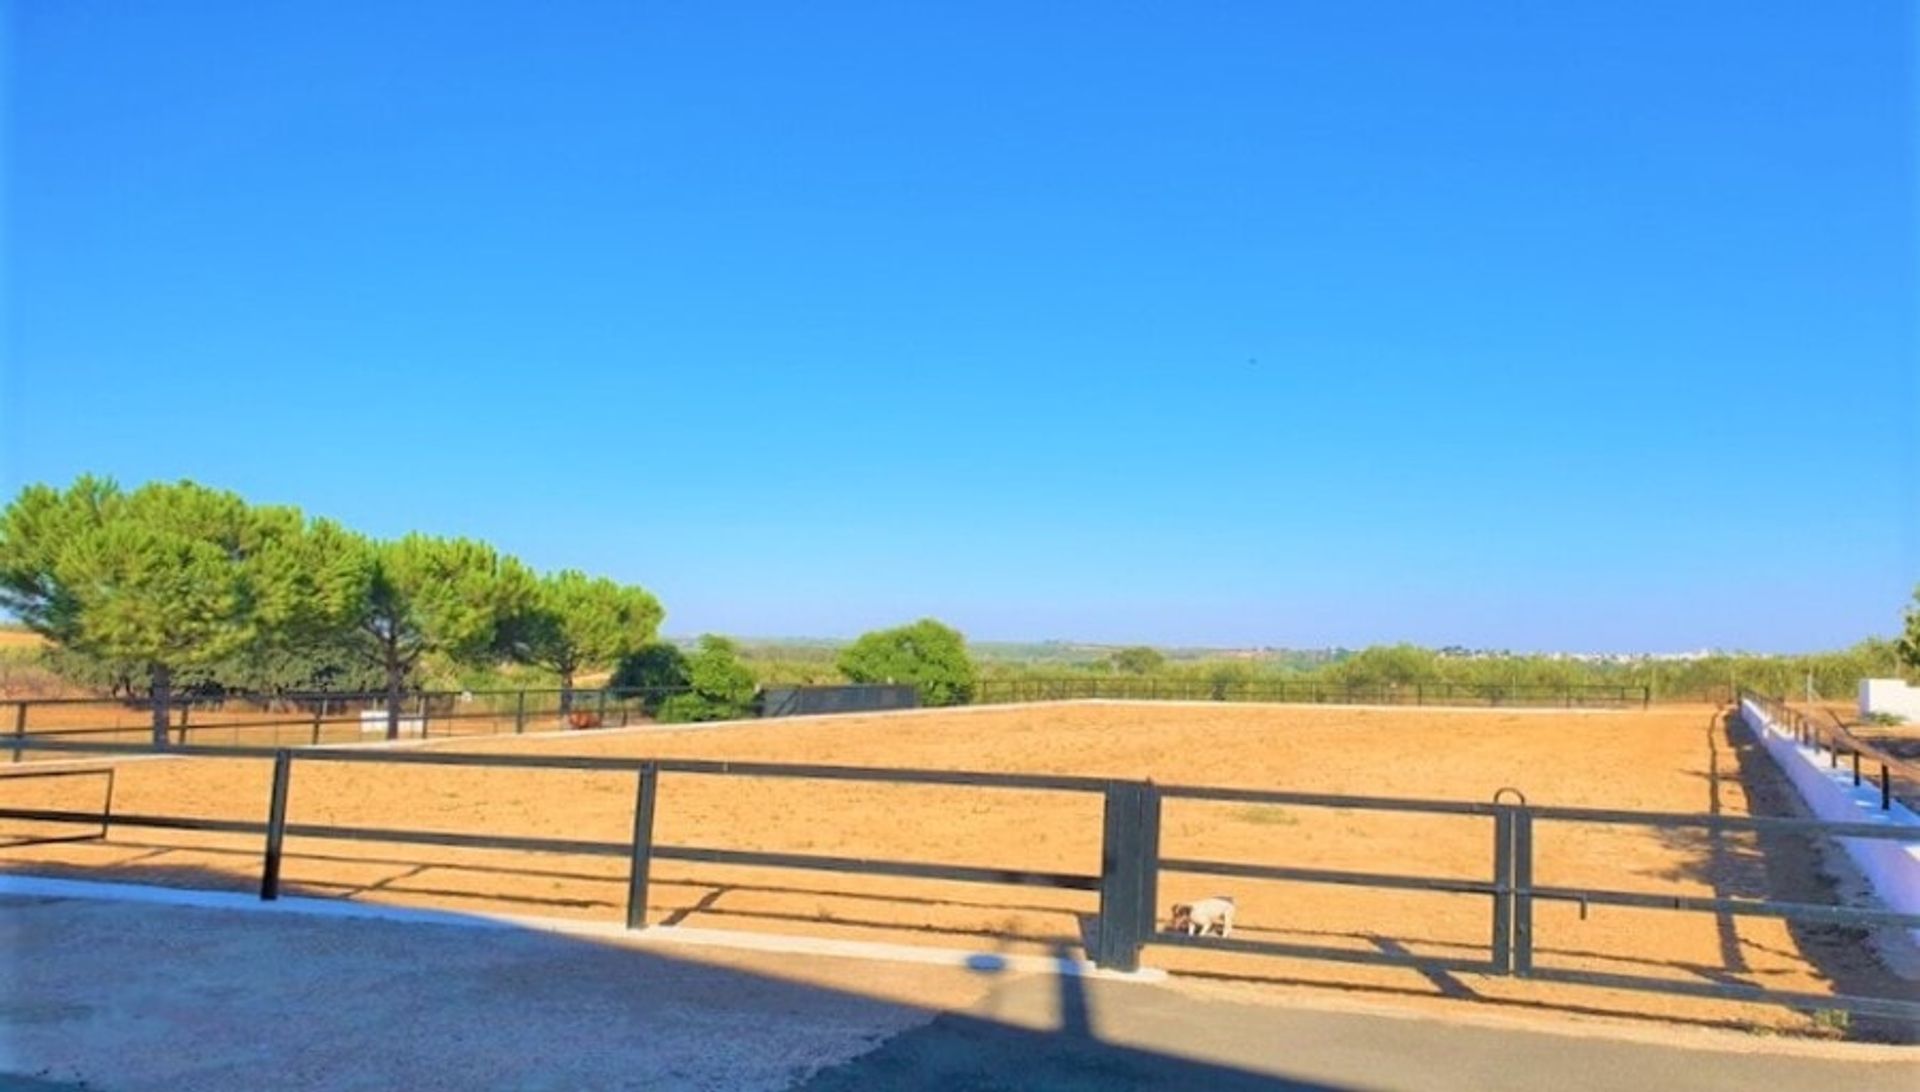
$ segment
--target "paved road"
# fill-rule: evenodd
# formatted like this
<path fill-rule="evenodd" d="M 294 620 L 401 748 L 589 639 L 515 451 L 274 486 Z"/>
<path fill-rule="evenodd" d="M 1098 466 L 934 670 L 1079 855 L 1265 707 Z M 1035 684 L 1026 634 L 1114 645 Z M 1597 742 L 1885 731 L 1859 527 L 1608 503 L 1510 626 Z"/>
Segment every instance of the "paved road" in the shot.
<path fill-rule="evenodd" d="M 1689 1033 L 1684 1047 L 1364 1011 L 1341 1012 L 1204 996 L 1182 987 L 762 953 L 717 954 L 509 929 L 332 919 L 76 899 L 0 897 L 0 1088 L 41 1092 L 302 1089 L 803 1089 L 813 1092 L 910 1086 L 976 1089 L 1531 1089 L 1539 1087 L 1822 1092 L 1920 1087 L 1920 1055 L 1884 1048 L 1806 1047 L 1744 1036 Z"/>

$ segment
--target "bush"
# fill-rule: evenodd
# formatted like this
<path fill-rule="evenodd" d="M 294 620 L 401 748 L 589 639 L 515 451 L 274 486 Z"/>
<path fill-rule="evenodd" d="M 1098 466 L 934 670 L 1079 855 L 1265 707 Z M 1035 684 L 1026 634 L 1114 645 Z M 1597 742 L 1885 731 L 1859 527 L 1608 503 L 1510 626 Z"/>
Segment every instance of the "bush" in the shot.
<path fill-rule="evenodd" d="M 933 619 L 923 619 L 910 625 L 866 633 L 843 651 L 839 659 L 839 668 L 852 683 L 917 685 L 922 703 L 931 706 L 964 704 L 972 699 L 977 682 L 977 671 L 966 650 L 964 637 L 957 631 Z"/>
<path fill-rule="evenodd" d="M 700 637 L 696 653 L 685 659 L 688 691 L 670 695 L 660 702 L 655 716 L 662 722 L 677 723 L 732 719 L 749 715 L 753 709 L 756 686 L 752 672 L 739 658 L 737 645 L 725 638 L 710 634 Z"/>
<path fill-rule="evenodd" d="M 691 686 L 689 658 L 674 644 L 663 642 L 653 642 L 622 658 L 609 679 L 608 688 L 617 692 L 638 690 L 643 711 L 649 716 L 659 716 L 665 704 L 675 693 Z"/>
<path fill-rule="evenodd" d="M 1155 649 L 1147 646 L 1135 646 L 1118 650 L 1110 656 L 1109 661 L 1114 669 L 1123 673 L 1135 675 L 1148 675 L 1157 673 L 1163 670 L 1166 664 L 1165 656 Z"/>

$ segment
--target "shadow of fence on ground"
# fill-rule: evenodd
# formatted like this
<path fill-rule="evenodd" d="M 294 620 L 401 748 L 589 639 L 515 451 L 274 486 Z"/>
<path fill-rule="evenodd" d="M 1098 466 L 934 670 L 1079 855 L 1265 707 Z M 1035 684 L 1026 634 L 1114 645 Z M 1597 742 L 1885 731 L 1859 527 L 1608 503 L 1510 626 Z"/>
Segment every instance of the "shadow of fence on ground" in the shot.
<path fill-rule="evenodd" d="M 1724 830 L 1666 829 L 1659 831 L 1662 842 L 1685 855 L 1680 865 L 1657 874 L 1659 878 L 1704 883 L 1719 897 L 1846 905 L 1849 899 L 1828 865 L 1844 855 L 1830 840 L 1795 831 L 1759 830 L 1730 834 Z M 1735 814 L 1786 817 L 1806 815 L 1794 788 L 1739 717 L 1736 708 L 1717 712 L 1705 732 L 1707 812 L 1712 815 Z M 1795 949 L 1792 955 L 1808 964 L 1839 993 L 1920 1000 L 1920 986 L 1890 969 L 1875 951 L 1872 931 L 1865 927 L 1790 919 L 1784 923 Z M 1694 969 L 1730 983 L 1754 984 L 1748 949 L 1782 955 L 1740 935 L 1735 915 L 1715 915 L 1723 966 Z M 1920 1027 L 1909 1021 L 1855 1014 L 1848 1025 L 1849 1037 L 1886 1042 L 1920 1043 Z"/>

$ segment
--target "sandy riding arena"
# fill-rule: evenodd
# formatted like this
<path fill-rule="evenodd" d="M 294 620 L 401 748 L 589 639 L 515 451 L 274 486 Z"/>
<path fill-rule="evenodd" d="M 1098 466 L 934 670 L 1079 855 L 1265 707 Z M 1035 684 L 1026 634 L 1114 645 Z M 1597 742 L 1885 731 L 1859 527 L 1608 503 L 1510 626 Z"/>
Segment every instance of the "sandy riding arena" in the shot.
<path fill-rule="evenodd" d="M 1532 804 L 1735 815 L 1788 813 L 1783 786 L 1741 728 L 1707 705 L 1622 713 L 1076 703 L 767 722 L 703 729 L 644 729 L 443 741 L 434 750 L 707 759 L 1069 774 L 1323 793 L 1488 802 L 1503 786 L 1521 789 Z M 1094 874 L 1100 870 L 1101 798 L 1091 794 L 665 774 L 661 780 L 655 831 L 658 843 Z M 1098 897 L 1086 892 L 656 861 L 648 922 L 1028 953 L 1082 949 Z M 1784 990 L 1900 996 L 1914 989 L 1882 971 L 1861 934 L 1757 918 L 1543 902 L 1536 911 L 1536 960 L 1543 965 L 1697 982 L 1742 982 Z M 627 773 L 296 763 L 289 808 L 290 822 L 624 842 L 632 832 L 635 778 Z M 621 859 L 289 837 L 285 891 L 460 910 L 621 920 L 626 866 Z M 1167 800 L 1162 828 L 1164 857 L 1484 880 L 1492 873 L 1493 823 L 1487 818 Z M 1666 894 L 1834 900 L 1818 854 L 1803 843 L 1644 828 L 1544 823 L 1537 829 L 1536 882 Z M 1236 936 L 1357 951 L 1478 959 L 1488 952 L 1489 897 L 1165 873 L 1160 880 L 1161 905 L 1224 893 L 1238 900 Z M 1475 997 L 1500 1005 L 1806 1028 L 1808 1019 L 1779 1009 L 1480 976 L 1153 946 L 1145 961 L 1235 990 L 1324 985 L 1408 998 Z M 246 890 L 259 881 L 259 837 L 124 828 L 104 840 L 4 848 L 0 865 L 11 871 Z M 142 757 L 117 760 L 113 812 L 260 821 L 266 815 L 271 763 L 258 759 Z M 5 806 L 98 807 L 99 778 L 0 779 Z"/>

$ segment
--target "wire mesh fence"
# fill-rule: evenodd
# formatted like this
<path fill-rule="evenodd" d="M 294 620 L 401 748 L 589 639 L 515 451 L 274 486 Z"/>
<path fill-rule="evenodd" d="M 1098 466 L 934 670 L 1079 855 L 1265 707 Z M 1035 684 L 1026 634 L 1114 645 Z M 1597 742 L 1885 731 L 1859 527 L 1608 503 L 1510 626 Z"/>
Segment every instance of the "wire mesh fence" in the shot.
<path fill-rule="evenodd" d="M 1562 707 L 1567 708 L 1645 708 L 1652 698 L 1647 687 L 1627 685 L 1580 685 L 1548 686 L 1451 683 L 1342 683 L 1288 679 L 1219 680 L 1177 677 L 1079 677 L 986 679 L 977 684 L 972 703 L 987 704 L 1066 700 L 1150 700 L 1327 704 Z"/>
<path fill-rule="evenodd" d="M 688 687 L 637 689 L 533 689 L 474 691 L 412 691 L 393 704 L 383 692 L 176 695 L 165 710 L 165 744 L 172 746 L 296 746 L 625 727 L 689 719 L 672 700 L 694 692 Z M 1087 676 L 1083 677 L 985 679 L 976 683 L 966 703 L 980 705 L 1082 700 L 1181 701 L 1355 705 L 1640 709 L 1651 701 L 1647 688 L 1631 686 L 1509 686 L 1447 683 L 1355 685 L 1301 680 L 1212 680 L 1188 678 Z M 76 739 L 143 747 L 157 743 L 153 703 L 144 698 L 19 700 L 10 703 L 11 723 L 0 721 L 13 762 L 25 761 L 36 753 L 22 739 Z M 703 701 L 693 719 L 725 719 L 913 709 L 923 703 L 913 687 L 904 685 L 771 686 L 732 701 Z"/>

